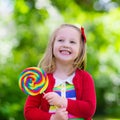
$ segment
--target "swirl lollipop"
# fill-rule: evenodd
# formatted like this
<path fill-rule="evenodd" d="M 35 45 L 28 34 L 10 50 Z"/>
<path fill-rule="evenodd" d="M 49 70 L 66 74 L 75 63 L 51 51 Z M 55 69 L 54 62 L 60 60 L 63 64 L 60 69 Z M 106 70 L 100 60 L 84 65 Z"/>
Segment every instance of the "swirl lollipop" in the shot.
<path fill-rule="evenodd" d="M 44 93 L 44 92 L 48 86 L 48 79 L 47 75 L 43 69 L 42 68 L 34 67 L 28 67 L 30 68 L 25 68 L 27 69 L 23 70 L 19 77 L 19 86 L 22 91 L 27 94 L 30 95 L 34 96 L 39 94 Z"/>

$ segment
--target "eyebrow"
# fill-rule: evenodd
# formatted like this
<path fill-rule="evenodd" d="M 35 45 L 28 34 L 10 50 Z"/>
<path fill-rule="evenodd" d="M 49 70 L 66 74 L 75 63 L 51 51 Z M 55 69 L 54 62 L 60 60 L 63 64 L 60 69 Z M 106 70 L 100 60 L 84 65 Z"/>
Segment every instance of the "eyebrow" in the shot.
<path fill-rule="evenodd" d="M 64 40 L 64 37 L 62 36 L 56 36 L 56 38 L 63 38 Z"/>

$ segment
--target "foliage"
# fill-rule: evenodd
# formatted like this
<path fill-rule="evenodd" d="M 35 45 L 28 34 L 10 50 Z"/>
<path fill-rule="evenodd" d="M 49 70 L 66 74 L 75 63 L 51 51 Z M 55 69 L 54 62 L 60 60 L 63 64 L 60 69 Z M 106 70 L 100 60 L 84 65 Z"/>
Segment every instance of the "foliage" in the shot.
<path fill-rule="evenodd" d="M 97 110 L 95 116 L 100 115 L 110 116 L 115 117 L 120 117 L 119 113 L 120 109 L 120 73 L 120 65 L 119 60 L 120 48 L 119 50 L 120 43 L 119 41 L 120 35 L 118 31 L 120 31 L 120 8 L 118 7 L 120 3 L 119 0 L 113 0 L 109 1 L 109 4 L 113 2 L 116 3 L 117 7 L 113 9 L 105 9 L 105 6 L 98 10 L 94 6 L 100 1 L 96 0 L 87 0 L 83 1 L 75 0 L 66 0 L 63 5 L 63 1 L 57 0 L 42 0 L 38 0 L 34 1 L 30 0 L 16 0 L 8 2 L 12 5 L 13 11 L 6 19 L 1 18 L 0 27 L 3 23 L 7 31 L 7 35 L 1 37 L 0 42 L 0 87 L 0 116 L 1 120 L 23 120 L 23 109 L 25 100 L 27 96 L 21 92 L 18 86 L 18 78 L 20 73 L 24 68 L 32 66 L 37 66 L 40 59 L 43 55 L 50 35 L 53 29 L 63 22 L 70 23 L 78 25 L 82 24 L 85 28 L 87 37 L 87 66 L 86 70 L 90 72 L 95 80 L 95 84 L 97 97 Z M 108 3 L 105 4 L 108 5 Z"/>

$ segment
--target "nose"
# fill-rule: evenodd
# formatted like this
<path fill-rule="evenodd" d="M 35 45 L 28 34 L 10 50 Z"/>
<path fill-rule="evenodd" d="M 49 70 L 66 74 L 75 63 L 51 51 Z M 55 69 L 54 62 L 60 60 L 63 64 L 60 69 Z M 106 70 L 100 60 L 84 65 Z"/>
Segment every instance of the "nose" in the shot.
<path fill-rule="evenodd" d="M 64 48 L 68 48 L 70 45 L 68 41 L 65 41 L 63 45 Z"/>

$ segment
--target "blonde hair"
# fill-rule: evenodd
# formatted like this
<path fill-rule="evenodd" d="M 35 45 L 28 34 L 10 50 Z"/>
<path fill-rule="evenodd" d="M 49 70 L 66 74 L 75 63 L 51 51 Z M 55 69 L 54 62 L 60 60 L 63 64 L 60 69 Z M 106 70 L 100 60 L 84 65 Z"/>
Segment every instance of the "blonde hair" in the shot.
<path fill-rule="evenodd" d="M 53 73 L 55 70 L 56 69 L 55 58 L 53 54 L 53 48 L 55 39 L 58 32 L 61 28 L 66 27 L 70 27 L 75 28 L 78 32 L 79 30 L 80 36 L 82 35 L 81 34 L 80 28 L 77 27 L 73 25 L 69 24 L 62 24 L 61 26 L 54 31 L 49 41 L 48 45 L 46 49 L 46 51 L 43 57 L 40 61 L 38 65 L 38 67 L 40 67 L 44 69 L 47 73 Z M 82 40 L 82 37 L 81 37 L 80 38 L 80 52 L 78 56 L 74 61 L 73 65 L 73 69 L 71 70 L 70 74 L 74 72 L 77 68 L 79 68 L 83 70 L 85 69 L 86 61 L 86 48 L 85 41 Z"/>

